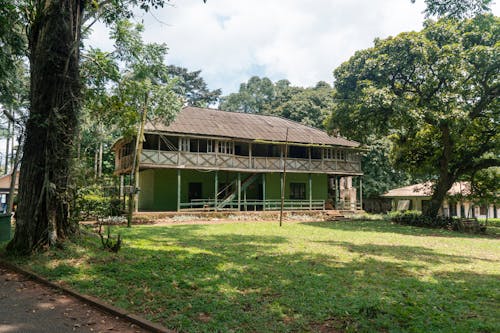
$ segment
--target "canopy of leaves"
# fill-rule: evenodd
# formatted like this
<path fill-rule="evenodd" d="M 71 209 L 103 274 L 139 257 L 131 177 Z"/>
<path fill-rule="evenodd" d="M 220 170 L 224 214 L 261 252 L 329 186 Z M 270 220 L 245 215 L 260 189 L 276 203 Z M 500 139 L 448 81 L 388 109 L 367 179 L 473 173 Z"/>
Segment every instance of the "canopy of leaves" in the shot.
<path fill-rule="evenodd" d="M 427 17 L 433 16 L 455 18 L 460 19 L 470 17 L 490 11 L 490 5 L 492 2 L 492 0 L 424 0 L 427 6 L 425 13 Z M 415 0 L 410 1 L 415 2 Z"/>
<path fill-rule="evenodd" d="M 218 102 L 219 99 L 222 92 L 221 89 L 209 90 L 205 81 L 200 75 L 201 74 L 201 70 L 191 72 L 186 68 L 170 65 L 166 67 L 170 78 L 175 80 L 174 86 L 174 90 L 178 95 L 183 97 L 187 105 L 199 107 L 207 107 Z"/>
<path fill-rule="evenodd" d="M 268 78 L 261 78 L 254 76 L 246 83 L 242 83 L 238 92 L 229 95 L 222 98 L 219 108 L 223 110 L 252 113 L 270 114 L 280 116 L 289 119 L 311 126 L 319 128 L 324 128 L 324 121 L 329 113 L 331 112 L 333 100 L 333 89 L 327 82 L 319 82 L 315 87 L 307 88 L 292 86 L 288 80 L 280 80 L 274 83 Z"/>
<path fill-rule="evenodd" d="M 397 165 L 411 172 L 447 178 L 447 184 L 463 175 L 497 164 L 500 151 L 499 120 L 499 39 L 500 27 L 498 18 L 491 15 L 485 15 L 462 21 L 443 19 L 437 22 L 428 21 L 423 31 L 406 33 L 383 40 L 377 40 L 373 48 L 357 52 L 351 59 L 335 70 L 336 84 L 336 106 L 331 121 L 331 126 L 340 128 L 347 136 L 366 142 L 371 134 L 381 137 L 388 136 L 393 143 L 392 157 Z"/>

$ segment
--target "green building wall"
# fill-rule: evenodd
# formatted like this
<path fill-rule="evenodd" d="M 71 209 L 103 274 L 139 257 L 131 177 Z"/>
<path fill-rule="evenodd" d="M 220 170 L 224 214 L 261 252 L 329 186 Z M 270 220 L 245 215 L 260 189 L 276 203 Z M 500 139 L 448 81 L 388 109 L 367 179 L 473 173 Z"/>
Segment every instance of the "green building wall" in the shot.
<path fill-rule="evenodd" d="M 175 211 L 177 208 L 177 169 L 151 169 L 141 171 L 139 177 L 139 185 L 140 189 L 139 198 L 139 211 Z M 206 199 L 214 199 L 215 175 L 215 171 L 206 172 L 186 169 L 181 169 L 181 202 L 188 202 L 188 184 L 192 182 L 202 183 L 202 197 Z M 281 173 L 265 173 L 265 180 L 266 186 L 265 195 L 267 200 L 277 200 L 281 198 Z M 312 186 L 312 200 L 326 200 L 328 195 L 328 182 L 326 174 L 311 174 Z M 304 183 L 306 187 L 306 200 L 309 200 L 309 173 L 287 173 L 286 178 L 285 200 L 290 198 L 290 183 Z M 252 185 L 247 188 L 247 200 L 258 199 L 259 193 L 259 189 L 262 183 L 262 175 Z M 218 184 L 227 184 L 237 179 L 238 173 L 234 172 L 218 171 Z M 252 173 L 241 173 L 241 181 L 243 182 Z"/>

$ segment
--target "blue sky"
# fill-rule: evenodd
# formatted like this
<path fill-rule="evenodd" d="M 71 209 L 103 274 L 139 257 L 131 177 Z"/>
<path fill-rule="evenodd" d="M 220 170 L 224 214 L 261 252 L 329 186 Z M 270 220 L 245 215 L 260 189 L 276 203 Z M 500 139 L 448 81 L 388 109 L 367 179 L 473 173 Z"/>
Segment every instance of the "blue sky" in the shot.
<path fill-rule="evenodd" d="M 135 18 L 145 24 L 144 39 L 150 42 L 165 42 L 169 48 L 167 62 L 193 70 L 202 70 L 202 74 L 211 89 L 222 88 L 224 94 L 237 91 L 241 82 L 246 82 L 252 75 L 267 76 L 273 80 L 288 79 L 295 85 L 310 86 L 321 80 L 333 83 L 332 71 L 358 50 L 370 47 L 376 37 L 384 38 L 405 31 L 420 30 L 424 19 L 424 0 L 417 0 L 415 4 L 408 0 L 255 0 L 208 0 L 205 5 L 202 0 L 173 0 L 169 6 L 151 13 L 141 13 Z M 111 47 L 104 26 L 97 26 L 89 41 L 92 45 L 107 49 Z M 494 5 L 494 13 L 498 15 L 500 6 Z"/>

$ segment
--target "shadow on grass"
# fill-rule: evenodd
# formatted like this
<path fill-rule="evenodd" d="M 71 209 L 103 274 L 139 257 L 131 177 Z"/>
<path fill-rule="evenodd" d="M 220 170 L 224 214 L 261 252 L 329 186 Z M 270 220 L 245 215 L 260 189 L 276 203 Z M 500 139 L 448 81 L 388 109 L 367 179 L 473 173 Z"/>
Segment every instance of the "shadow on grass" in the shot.
<path fill-rule="evenodd" d="M 465 257 L 439 254 L 424 248 L 409 246 L 358 245 L 348 242 L 326 242 L 326 250 L 321 254 L 305 251 L 287 251 L 288 238 L 279 236 L 204 233 L 209 226 L 188 225 L 163 228 L 144 227 L 126 231 L 124 248 L 116 256 L 97 250 L 98 240 L 86 240 L 82 245 L 86 250 L 85 271 L 46 270 L 52 279 L 61 279 L 84 291 L 141 314 L 168 327 L 184 332 L 221 332 L 360 331 L 479 331 L 492 332 L 500 329 L 498 304 L 500 297 L 497 274 L 481 274 L 460 270 L 450 272 L 428 273 L 427 266 L 448 262 L 461 264 L 469 261 Z M 359 255 L 350 261 L 340 260 L 328 246 L 340 247 Z M 349 228 L 349 223 L 337 224 Z"/>
<path fill-rule="evenodd" d="M 426 236 L 455 238 L 474 238 L 495 239 L 499 239 L 500 235 L 496 231 L 484 234 L 479 234 L 465 233 L 441 229 L 433 229 L 429 228 L 400 225 L 389 221 L 376 220 L 372 221 L 342 221 L 320 222 L 303 222 L 302 224 L 318 227 L 338 230 L 351 231 L 376 232 L 381 233 L 394 233 L 406 235 L 428 237 Z"/>

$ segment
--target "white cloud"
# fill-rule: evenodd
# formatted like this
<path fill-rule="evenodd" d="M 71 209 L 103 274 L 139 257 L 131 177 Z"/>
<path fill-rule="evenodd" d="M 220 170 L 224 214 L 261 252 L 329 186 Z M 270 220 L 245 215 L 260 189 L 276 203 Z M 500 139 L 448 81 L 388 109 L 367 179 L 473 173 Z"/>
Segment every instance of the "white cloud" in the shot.
<path fill-rule="evenodd" d="M 151 14 L 142 14 L 146 28 L 145 39 L 152 42 L 165 42 L 169 48 L 168 62 L 194 70 L 201 69 L 204 77 L 212 89 L 221 87 L 225 93 L 236 91 L 241 83 L 253 75 L 267 76 L 274 80 L 285 78 L 297 85 L 310 86 L 321 80 L 333 82 L 332 71 L 356 51 L 371 46 L 374 38 L 395 35 L 402 31 L 417 30 L 422 28 L 424 4 L 422 0 L 414 4 L 409 0 L 289 0 L 285 1 L 271 0 L 238 1 L 234 0 L 210 0 L 205 4 L 200 0 L 177 0 L 173 4 Z M 107 44 L 100 29 L 92 37 L 101 45 Z"/>

